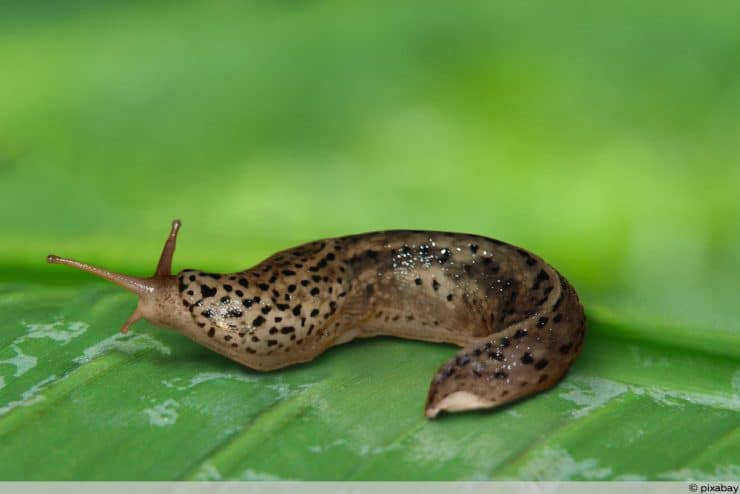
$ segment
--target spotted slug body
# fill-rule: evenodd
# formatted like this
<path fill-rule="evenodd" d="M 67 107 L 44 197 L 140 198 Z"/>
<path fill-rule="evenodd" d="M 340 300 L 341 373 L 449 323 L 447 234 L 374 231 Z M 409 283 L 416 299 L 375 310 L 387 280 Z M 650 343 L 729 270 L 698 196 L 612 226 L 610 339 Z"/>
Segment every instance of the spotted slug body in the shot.
<path fill-rule="evenodd" d="M 122 329 L 125 333 L 138 318 L 179 331 L 193 340 L 251 369 L 268 371 L 312 360 L 329 348 L 359 338 L 382 335 L 458 345 L 463 348 L 434 375 L 424 411 L 430 419 L 442 411 L 458 411 L 495 407 L 549 388 L 561 380 L 581 350 L 585 332 L 584 311 L 572 286 L 551 266 L 532 253 L 497 240 L 474 235 L 431 231 L 391 230 L 320 240 L 277 253 L 250 269 L 230 274 L 214 274 L 188 268 L 173 276 L 169 271 L 180 223 L 175 220 L 153 278 L 138 278 L 111 272 L 79 262 L 50 255 L 48 262 L 69 265 L 102 276 L 140 295 L 139 305 Z"/>

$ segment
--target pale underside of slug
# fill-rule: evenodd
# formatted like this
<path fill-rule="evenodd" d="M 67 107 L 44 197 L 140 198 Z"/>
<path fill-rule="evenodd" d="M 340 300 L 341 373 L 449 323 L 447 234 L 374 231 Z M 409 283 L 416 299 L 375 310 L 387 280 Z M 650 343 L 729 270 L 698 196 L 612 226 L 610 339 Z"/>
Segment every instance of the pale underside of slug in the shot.
<path fill-rule="evenodd" d="M 231 274 L 216 274 L 187 269 L 174 276 L 169 272 L 180 222 L 174 222 L 154 277 L 138 278 L 113 273 L 75 261 L 49 256 L 49 262 L 66 264 L 98 274 L 140 295 L 138 309 L 125 324 L 123 330 L 139 318 L 179 331 L 199 343 L 251 369 L 268 371 L 312 360 L 329 348 L 359 338 L 388 335 L 402 338 L 455 344 L 463 348 L 441 367 L 432 380 L 425 408 L 427 417 L 435 417 L 441 411 L 459 411 L 495 407 L 552 387 L 562 379 L 581 349 L 585 331 L 584 311 L 573 288 L 554 268 L 526 250 L 489 238 L 473 235 L 431 231 L 391 230 L 320 240 L 280 252 L 249 269 Z"/>

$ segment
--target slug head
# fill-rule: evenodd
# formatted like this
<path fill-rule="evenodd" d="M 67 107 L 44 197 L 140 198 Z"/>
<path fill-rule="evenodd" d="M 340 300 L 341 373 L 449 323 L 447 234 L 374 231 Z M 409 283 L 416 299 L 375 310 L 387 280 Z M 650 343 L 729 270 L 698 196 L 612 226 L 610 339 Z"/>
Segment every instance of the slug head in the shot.
<path fill-rule="evenodd" d="M 172 328 L 180 327 L 188 321 L 189 314 L 179 301 L 177 286 L 177 277 L 171 274 L 171 264 L 176 245 L 177 235 L 181 224 L 180 220 L 173 220 L 171 230 L 160 256 L 155 273 L 152 277 L 143 278 L 116 273 L 91 265 L 71 259 L 61 257 L 51 254 L 47 256 L 47 262 L 53 264 L 61 264 L 94 274 L 110 281 L 138 295 L 139 301 L 136 309 L 122 326 L 121 331 L 126 334 L 133 323 L 142 318 L 154 324 Z"/>

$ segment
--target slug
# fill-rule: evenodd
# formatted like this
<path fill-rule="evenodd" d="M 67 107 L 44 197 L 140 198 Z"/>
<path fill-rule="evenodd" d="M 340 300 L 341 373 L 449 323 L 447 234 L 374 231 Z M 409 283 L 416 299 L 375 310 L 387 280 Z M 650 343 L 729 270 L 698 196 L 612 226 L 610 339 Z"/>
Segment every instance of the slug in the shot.
<path fill-rule="evenodd" d="M 585 315 L 574 288 L 554 268 L 527 250 L 483 236 L 432 231 L 390 230 L 320 240 L 278 252 L 250 269 L 230 274 L 217 274 L 188 269 L 171 275 L 171 263 L 181 222 L 174 220 L 153 277 L 143 278 L 115 273 L 73 260 L 49 254 L 47 262 L 67 265 L 100 276 L 138 295 L 138 307 L 121 328 L 124 333 L 141 317 L 154 324 L 176 330 L 200 344 L 254 370 L 268 371 L 312 360 L 329 348 L 359 338 L 388 335 L 402 338 L 454 344 L 462 348 L 455 357 L 440 367 L 430 385 L 425 407 L 426 417 L 435 418 L 441 411 L 452 412 L 495 407 L 547 389 L 560 382 L 579 353 L 585 336 Z"/>

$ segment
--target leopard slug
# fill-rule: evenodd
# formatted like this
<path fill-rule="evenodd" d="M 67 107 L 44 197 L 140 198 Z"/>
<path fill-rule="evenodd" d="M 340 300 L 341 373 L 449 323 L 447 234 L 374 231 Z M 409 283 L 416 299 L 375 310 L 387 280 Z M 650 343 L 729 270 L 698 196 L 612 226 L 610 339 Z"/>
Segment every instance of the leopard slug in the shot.
<path fill-rule="evenodd" d="M 375 232 L 320 240 L 279 252 L 250 269 L 229 274 L 214 274 L 188 268 L 173 276 L 171 267 L 180 221 L 174 220 L 153 277 L 143 278 L 115 273 L 73 260 L 49 254 L 47 262 L 67 265 L 103 277 L 138 295 L 138 307 L 121 328 L 124 333 L 139 318 L 180 332 L 200 344 L 254 370 L 268 371 L 312 360 L 329 348 L 359 338 L 382 335 L 458 345 L 462 349 L 438 370 L 431 383 L 425 406 L 426 417 L 434 418 L 442 411 L 452 412 L 495 407 L 550 388 L 562 379 L 579 353 L 585 336 L 585 314 L 574 289 L 553 267 L 526 250 L 483 236 L 431 231 L 396 230 Z"/>

